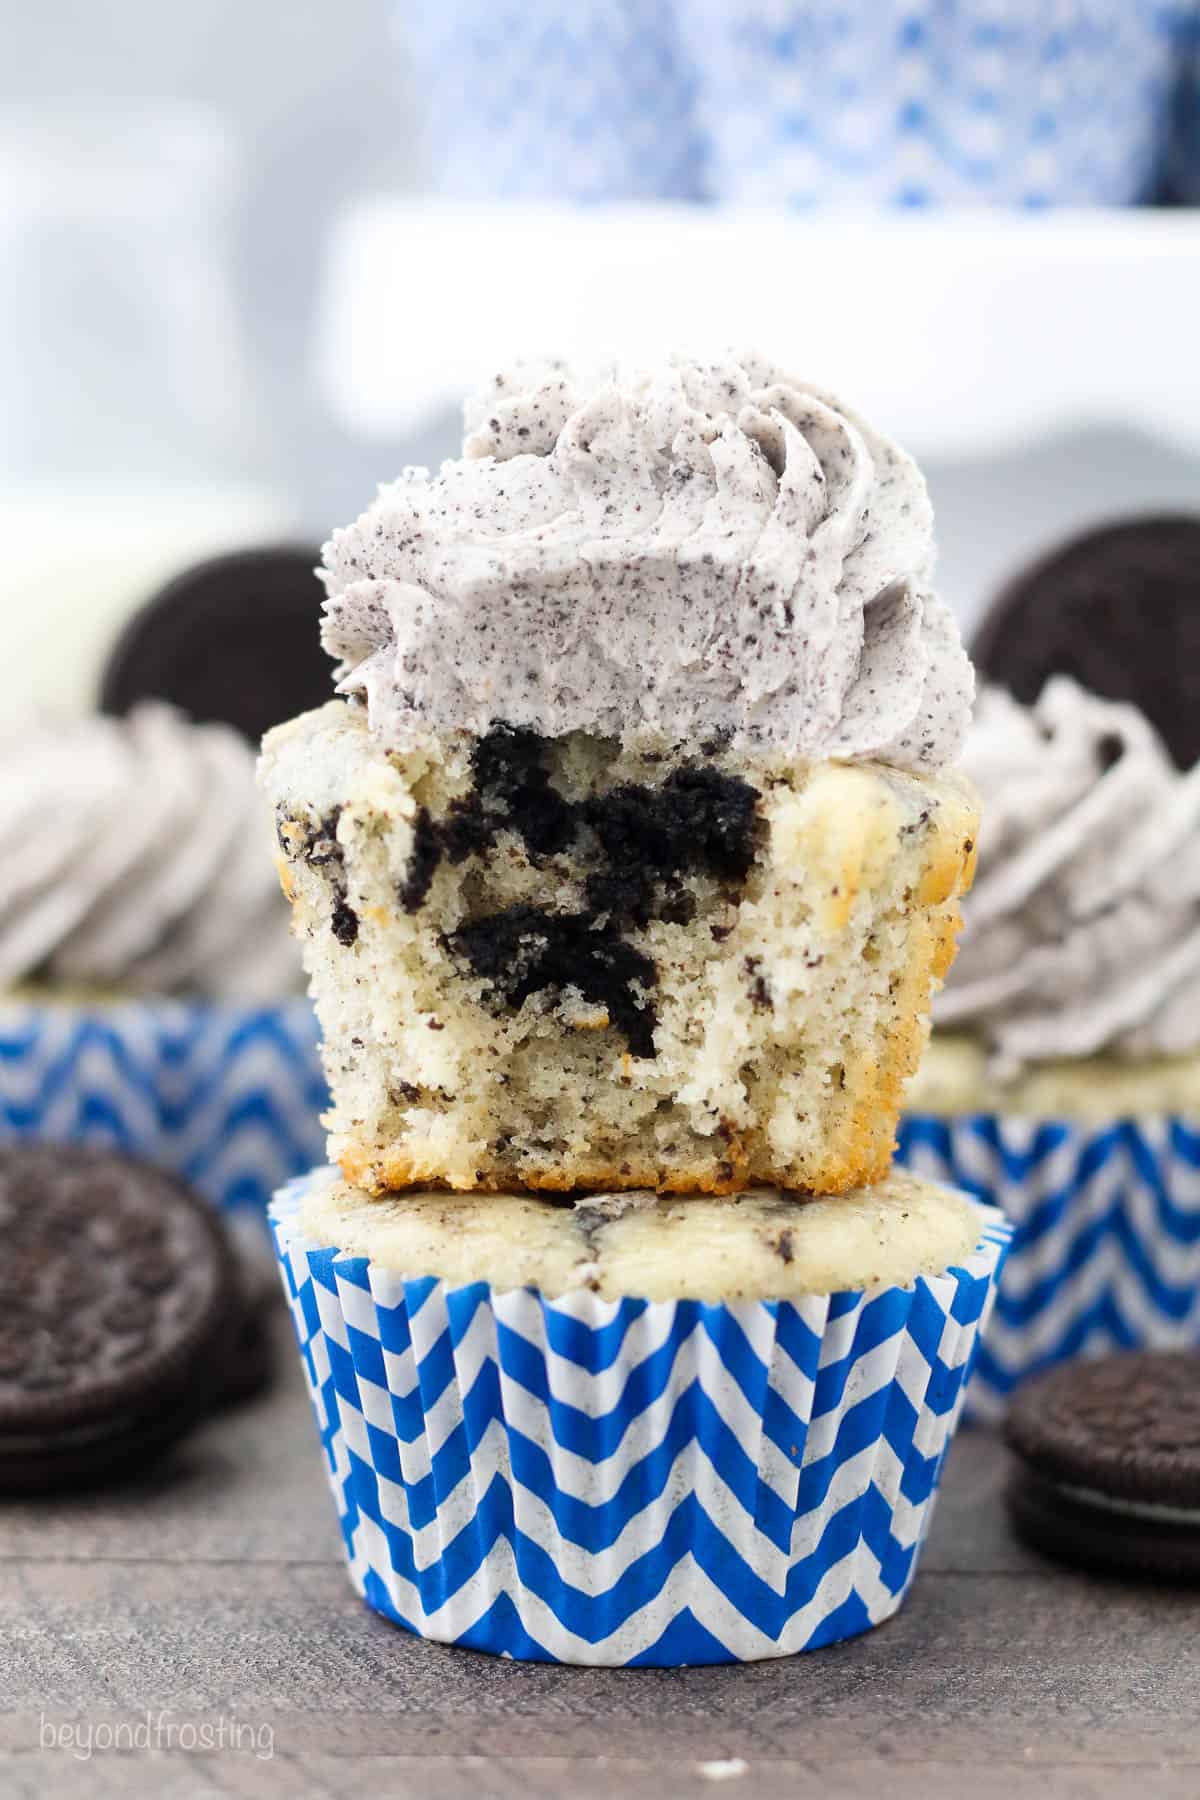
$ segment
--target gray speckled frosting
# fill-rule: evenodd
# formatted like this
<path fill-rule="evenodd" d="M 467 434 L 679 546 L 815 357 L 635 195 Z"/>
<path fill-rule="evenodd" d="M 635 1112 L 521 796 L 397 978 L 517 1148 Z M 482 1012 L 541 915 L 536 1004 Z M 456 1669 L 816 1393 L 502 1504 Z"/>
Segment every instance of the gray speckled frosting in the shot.
<path fill-rule="evenodd" d="M 372 730 L 391 747 L 412 745 L 433 730 L 483 734 L 498 718 L 552 737 L 580 729 L 642 747 L 727 736 L 738 751 L 809 758 L 877 758 L 903 766 L 941 767 L 956 760 L 968 720 L 974 680 L 951 615 L 932 590 L 933 519 L 925 483 L 911 459 L 827 396 L 753 357 L 712 364 L 674 360 L 649 374 L 608 371 L 588 380 L 553 362 L 502 374 L 466 411 L 465 455 L 433 476 L 410 469 L 325 548 L 325 647 L 338 660 L 341 691 L 364 697 Z"/>
<path fill-rule="evenodd" d="M 934 1014 L 940 1025 L 968 1027 L 983 1035 L 995 1054 L 998 1075 L 1029 1064 L 1108 1051 L 1132 1057 L 1188 1053 L 1200 1048 L 1200 766 L 1180 775 L 1147 719 L 1135 708 L 1094 697 L 1064 676 L 1048 683 L 1035 707 L 1028 710 L 996 688 L 983 691 L 962 764 L 981 789 L 984 806 L 979 875 L 963 907 L 966 922 L 960 952 Z"/>
<path fill-rule="evenodd" d="M 272 864 L 270 815 L 254 784 L 254 750 L 232 731 L 220 725 L 197 726 L 168 706 L 147 703 L 124 719 L 101 717 L 25 732 L 0 743 L 0 790 L 5 794 L 0 840 L 6 872 L 4 905 L 0 912 L 0 989 L 35 978 L 57 986 L 114 989 L 131 994 L 183 993 L 244 1000 L 273 999 L 300 988 L 301 970 Z"/>

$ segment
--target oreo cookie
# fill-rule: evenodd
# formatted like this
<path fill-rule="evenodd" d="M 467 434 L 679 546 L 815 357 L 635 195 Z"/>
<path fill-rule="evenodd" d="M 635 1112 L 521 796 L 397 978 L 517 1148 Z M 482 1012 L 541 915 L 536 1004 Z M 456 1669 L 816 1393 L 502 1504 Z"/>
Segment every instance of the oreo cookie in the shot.
<path fill-rule="evenodd" d="M 1128 1353 L 1060 1366 L 1022 1385 L 1009 1412 L 1007 1437 L 1019 1460 L 1008 1490 L 1009 1513 L 1019 1534 L 1037 1549 L 1084 1567 L 1166 1580 L 1200 1582 L 1200 1351 Z"/>
<path fill-rule="evenodd" d="M 214 1209 L 157 1169 L 103 1151 L 71 1146 L 23 1145 L 0 1150 L 0 1493 L 78 1487 L 122 1476 L 165 1450 L 238 1386 L 240 1341 L 247 1317 L 236 1256 Z"/>
<path fill-rule="evenodd" d="M 319 552 L 304 547 L 282 547 L 232 553 L 200 564 L 176 577 L 133 616 L 114 648 L 101 684 L 100 710 L 121 716 L 146 698 L 170 701 L 198 722 L 224 722 L 256 744 L 269 727 L 326 702 L 332 695 L 331 663 L 320 645 L 320 611 L 323 594 L 315 573 Z"/>
<path fill-rule="evenodd" d="M 1062 546 L 1013 581 L 995 600 L 970 649 L 978 671 L 1031 705 L 1051 674 L 1068 674 L 1096 695 L 1137 705 L 1156 726 L 1180 769 L 1190 769 L 1200 758 L 1200 516 L 1166 515 L 1137 518 L 1086 533 Z"/>

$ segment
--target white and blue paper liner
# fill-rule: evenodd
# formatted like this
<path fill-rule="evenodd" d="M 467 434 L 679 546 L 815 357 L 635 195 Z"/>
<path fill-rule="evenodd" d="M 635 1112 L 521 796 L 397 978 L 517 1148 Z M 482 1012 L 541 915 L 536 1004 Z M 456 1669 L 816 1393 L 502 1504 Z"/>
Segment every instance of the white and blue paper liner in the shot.
<path fill-rule="evenodd" d="M 1041 0 L 972 0 L 972 4 L 939 5 L 930 0 L 522 0 L 463 0 L 437 8 L 403 0 L 397 10 L 400 33 L 416 63 L 442 190 L 459 196 L 590 200 L 705 199 L 752 206 L 875 205 L 1121 205 L 1200 192 L 1197 111 L 1200 23 L 1199 0 L 1084 0 L 1058 7 Z"/>
<path fill-rule="evenodd" d="M 992 1419 L 1002 1416 L 1011 1391 L 1024 1379 L 1061 1361 L 1124 1349 L 1185 1347 L 1200 1344 L 1200 1122 L 1173 1118 L 1125 1120 L 1099 1125 L 980 1114 L 960 1117 L 908 1115 L 900 1121 L 898 1162 L 925 1177 L 954 1186 L 1004 1211 L 1015 1229 L 992 1316 L 980 1348 L 969 1400 L 970 1416 Z"/>
<path fill-rule="evenodd" d="M 972 4 L 936 5 L 927 0 L 678 0 L 677 15 L 683 44 L 694 65 L 714 197 L 747 205 L 1048 205 L 1130 204 L 1152 198 L 1160 181 L 1181 40 L 1195 0 L 1094 0 L 1058 7 L 1041 0 L 972 0 Z"/>
<path fill-rule="evenodd" d="M 319 1119 L 328 1099 L 318 1053 L 318 1028 L 307 1000 L 256 1008 L 162 999 L 87 1005 L 14 1001 L 0 1003 L 0 1143 L 32 1139 L 100 1144 L 152 1161 L 181 1177 L 221 1207 L 262 1215 L 274 1190 L 324 1156 L 324 1136 Z"/>
<path fill-rule="evenodd" d="M 461 198 L 594 201 L 697 199 L 703 193 L 702 150 L 694 113 L 692 72 L 679 50 L 675 0 L 459 0 L 439 6 L 404 0 L 396 12 L 401 39 L 415 65 L 432 169 L 442 192 Z"/>
<path fill-rule="evenodd" d="M 1009 1230 L 995 1210 L 980 1208 L 980 1243 L 963 1265 L 903 1287 L 774 1303 L 606 1302 L 584 1289 L 551 1301 L 534 1292 L 403 1278 L 304 1237 L 298 1220 L 308 1181 L 284 1189 L 269 1211 L 354 1585 L 367 1604 L 411 1633 L 517 1658 L 584 1664 L 666 1666 L 755 1660 L 818 1647 L 863 1632 L 896 1611 L 910 1584 Z"/>

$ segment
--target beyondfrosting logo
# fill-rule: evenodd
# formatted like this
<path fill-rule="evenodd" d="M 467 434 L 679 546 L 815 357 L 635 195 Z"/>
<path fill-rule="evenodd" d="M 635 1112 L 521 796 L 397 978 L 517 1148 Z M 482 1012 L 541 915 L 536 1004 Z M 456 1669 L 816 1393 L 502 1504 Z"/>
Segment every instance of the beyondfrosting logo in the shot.
<path fill-rule="evenodd" d="M 236 1752 L 267 1762 L 274 1756 L 274 1732 L 270 1724 L 249 1722 L 222 1715 L 203 1719 L 180 1718 L 169 1709 L 150 1712 L 128 1718 L 56 1720 L 40 1715 L 39 1746 L 42 1750 L 58 1750 L 86 1763 L 94 1754 L 127 1753 L 134 1751 L 198 1753 Z"/>

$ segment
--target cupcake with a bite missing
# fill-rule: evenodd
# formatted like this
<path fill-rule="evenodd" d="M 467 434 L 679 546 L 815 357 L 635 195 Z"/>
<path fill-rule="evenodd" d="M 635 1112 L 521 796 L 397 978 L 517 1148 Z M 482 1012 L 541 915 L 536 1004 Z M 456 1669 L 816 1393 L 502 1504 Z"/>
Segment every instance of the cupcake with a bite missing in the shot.
<path fill-rule="evenodd" d="M 272 1218 L 355 1586 L 372 1608 L 421 1635 L 520 1657 L 669 1666 L 790 1654 L 857 1634 L 893 1613 L 908 1589 L 1008 1232 L 996 1212 L 890 1168 L 902 1086 L 919 1056 L 975 862 L 975 792 L 955 768 L 974 682 L 951 618 L 932 589 L 933 516 L 913 462 L 844 406 L 756 358 L 579 377 L 554 364 L 497 379 L 469 413 L 464 458 L 401 478 L 326 548 L 327 634 L 344 697 L 267 735 L 261 768 L 327 1049 L 331 1161 L 273 1203 Z"/>
<path fill-rule="evenodd" d="M 276 813 L 282 865 L 321 1023 L 332 1096 L 330 1152 L 349 1180 L 375 1193 L 421 1182 L 460 1190 L 619 1188 L 728 1193 L 758 1183 L 829 1194 L 878 1179 L 889 1167 L 903 1090 L 925 1044 L 931 995 L 953 958 L 959 901 L 975 867 L 975 793 L 953 768 L 974 692 L 970 665 L 932 581 L 933 515 L 920 471 L 896 446 L 820 391 L 750 358 L 581 378 L 552 363 L 502 377 L 470 408 L 463 459 L 399 479 L 326 547 L 326 632 L 345 697 L 267 736 L 262 781 Z"/>
<path fill-rule="evenodd" d="M 1195 673 L 1179 661 L 1200 594 L 1187 546 L 1200 547 L 1200 521 L 1171 519 L 1105 529 L 1057 554 L 1003 599 L 980 637 L 987 668 L 1035 699 L 1027 706 L 996 685 L 982 693 L 963 762 L 982 792 L 986 820 L 977 883 L 967 903 L 962 952 L 935 1010 L 936 1032 L 909 1096 L 900 1149 L 907 1163 L 1004 1205 L 1018 1230 L 972 1400 L 998 1408 L 1016 1380 L 1058 1359 L 1133 1345 L 1172 1347 L 1200 1341 L 1200 764 L 1190 763 L 1195 729 L 1185 693 Z M 1122 697 L 1103 698 L 1088 680 Z"/>

